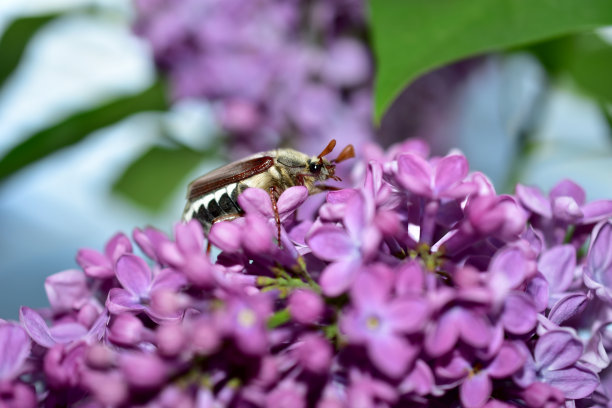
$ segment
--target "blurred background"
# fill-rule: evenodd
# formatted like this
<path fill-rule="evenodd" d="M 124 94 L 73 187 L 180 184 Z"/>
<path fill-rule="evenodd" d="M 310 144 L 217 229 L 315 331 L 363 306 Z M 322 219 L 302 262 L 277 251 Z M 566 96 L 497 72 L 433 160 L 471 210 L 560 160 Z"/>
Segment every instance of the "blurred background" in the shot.
<path fill-rule="evenodd" d="M 252 152 L 288 145 L 316 155 L 331 138 L 361 148 L 373 142 L 387 146 L 413 136 L 428 140 L 435 155 L 459 148 L 469 159 L 472 169 L 486 172 L 500 192 L 512 192 L 516 182 L 537 186 L 547 191 L 562 178 L 570 178 L 584 186 L 589 200 L 612 197 L 612 28 L 612 5 L 605 1 L 564 0 L 516 6 L 513 1 L 452 0 L 401 2 L 348 0 L 288 1 L 256 0 L 144 0 L 129 2 L 122 0 L 2 0 L 0 10 L 0 318 L 17 318 L 19 305 L 47 306 L 43 283 L 47 275 L 77 266 L 74 259 L 79 247 L 100 249 L 115 232 L 152 225 L 168 233 L 181 215 L 187 182 L 211 169 Z"/>

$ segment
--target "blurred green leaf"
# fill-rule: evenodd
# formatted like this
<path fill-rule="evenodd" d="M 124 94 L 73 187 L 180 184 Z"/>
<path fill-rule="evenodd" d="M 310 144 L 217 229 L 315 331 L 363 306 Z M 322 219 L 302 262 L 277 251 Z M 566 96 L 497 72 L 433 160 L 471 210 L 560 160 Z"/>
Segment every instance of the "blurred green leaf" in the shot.
<path fill-rule="evenodd" d="M 568 36 L 534 45 L 525 49 L 536 55 L 551 74 L 561 76 L 570 75 L 581 90 L 598 99 L 601 104 L 612 103 L 612 46 L 595 33 L 587 33 Z"/>
<path fill-rule="evenodd" d="M 187 185 L 184 178 L 192 171 L 205 159 L 218 153 L 218 145 L 205 152 L 194 151 L 186 147 L 170 148 L 155 146 L 146 152 L 131 164 L 113 186 L 113 192 L 118 194 L 138 205 L 152 211 L 160 211 L 179 188 L 186 192 Z"/>
<path fill-rule="evenodd" d="M 612 24 L 612 0 L 444 0 L 370 0 L 374 46 L 377 59 L 377 72 L 375 96 L 375 116 L 378 121 L 386 109 L 405 85 L 426 71 L 452 61 L 485 52 L 519 45 L 602 26 Z"/>
<path fill-rule="evenodd" d="M 571 57 L 568 61 L 568 67 L 570 72 L 580 87 L 587 92 L 601 100 L 612 103 L 612 46 L 604 41 L 596 34 L 576 36 L 573 40 L 574 44 Z"/>
<path fill-rule="evenodd" d="M 17 67 L 26 48 L 30 41 L 42 26 L 59 16 L 57 13 L 48 15 L 27 17 L 17 19 L 11 22 L 0 39 L 0 88 L 5 82 Z"/>
<path fill-rule="evenodd" d="M 160 81 L 139 94 L 118 99 L 90 110 L 78 113 L 49 128 L 39 131 L 11 149 L 5 156 L 0 159 L 0 181 L 4 179 L 30 164 L 47 156 L 63 148 L 74 144 L 85 138 L 94 131 L 113 124 L 137 112 L 167 109 L 164 86 Z"/>

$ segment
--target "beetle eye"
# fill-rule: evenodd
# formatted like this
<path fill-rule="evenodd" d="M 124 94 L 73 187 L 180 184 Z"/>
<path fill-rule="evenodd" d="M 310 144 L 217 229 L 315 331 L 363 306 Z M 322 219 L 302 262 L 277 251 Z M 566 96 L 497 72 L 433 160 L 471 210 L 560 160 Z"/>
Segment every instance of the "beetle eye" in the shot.
<path fill-rule="evenodd" d="M 309 166 L 309 169 L 311 173 L 318 173 L 321 169 L 321 164 L 315 162 L 311 162 Z"/>

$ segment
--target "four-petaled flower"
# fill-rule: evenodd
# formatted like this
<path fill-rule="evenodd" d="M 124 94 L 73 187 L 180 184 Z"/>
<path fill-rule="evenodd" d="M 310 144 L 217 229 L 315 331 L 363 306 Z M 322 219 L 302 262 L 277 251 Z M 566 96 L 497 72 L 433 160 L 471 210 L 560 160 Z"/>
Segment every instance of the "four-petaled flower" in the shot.
<path fill-rule="evenodd" d="M 106 306 L 112 314 L 118 314 L 126 312 L 143 312 L 153 319 L 157 320 L 170 319 L 176 319 L 180 317 L 180 312 L 169 315 L 162 313 L 154 308 L 153 297 L 161 291 L 176 291 L 186 283 L 184 276 L 170 269 L 156 270 L 155 275 L 143 259 L 134 255 L 128 254 L 121 257 L 117 263 L 117 277 L 123 288 L 112 288 L 109 294 Z"/>
<path fill-rule="evenodd" d="M 411 295 L 393 298 L 392 291 L 394 282 L 389 270 L 384 267 L 373 265 L 370 270 L 362 269 L 351 289 L 352 308 L 347 311 L 340 321 L 340 328 L 350 342 L 364 345 L 373 364 L 382 372 L 391 377 L 397 378 L 404 374 L 418 352 L 418 348 L 410 343 L 405 335 L 417 332 L 424 326 L 429 314 L 429 308 L 427 302 L 422 298 Z"/>

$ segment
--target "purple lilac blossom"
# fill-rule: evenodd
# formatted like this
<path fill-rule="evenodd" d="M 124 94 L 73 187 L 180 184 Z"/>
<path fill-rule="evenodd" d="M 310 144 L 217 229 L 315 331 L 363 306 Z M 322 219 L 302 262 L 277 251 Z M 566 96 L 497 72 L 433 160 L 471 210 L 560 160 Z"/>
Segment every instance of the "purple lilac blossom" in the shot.
<path fill-rule="evenodd" d="M 358 148 L 373 137 L 371 92 L 373 69 L 372 58 L 366 43 L 366 2 L 362 0 L 223 0 L 137 0 L 136 5 L 137 17 L 134 30 L 150 43 L 158 67 L 168 75 L 173 99 L 198 98 L 211 102 L 221 127 L 232 137 L 232 154 L 237 157 L 259 151 L 269 150 L 287 142 L 304 151 L 315 151 L 335 137 L 341 144 L 351 142 Z"/>
<path fill-rule="evenodd" d="M 206 253 L 206 239 L 198 222 L 176 225 L 173 239 L 153 228 L 135 229 L 132 237 L 145 255 L 133 254 L 127 236 L 119 233 L 106 246 L 105 255 L 88 249 L 77 255 L 82 270 L 68 270 L 49 277 L 45 282 L 50 308 L 39 310 L 21 307 L 20 323 L 0 322 L 0 402 L 8 407 L 61 406 L 372 407 L 519 407 L 611 406 L 612 391 L 609 387 L 612 313 L 611 296 L 612 222 L 605 217 L 584 219 L 585 201 L 578 186 L 565 181 L 550 194 L 560 203 L 538 200 L 566 215 L 545 218 L 518 187 L 519 197 L 497 195 L 484 174 L 470 172 L 466 158 L 459 154 L 430 158 L 425 144 L 413 141 L 391 147 L 387 152 L 370 145 L 369 163 L 357 163 L 359 177 L 353 188 L 331 191 L 312 219 L 298 219 L 296 215 L 308 196 L 305 187 L 288 188 L 277 201 L 281 228 L 280 243 L 269 193 L 249 188 L 238 197 L 245 216 L 215 224 L 207 239 L 221 251 L 215 259 Z M 575 201 L 583 217 L 566 218 L 568 197 Z M 588 252 L 575 246 L 588 240 Z M 554 240 L 562 229 L 563 241 Z"/>

